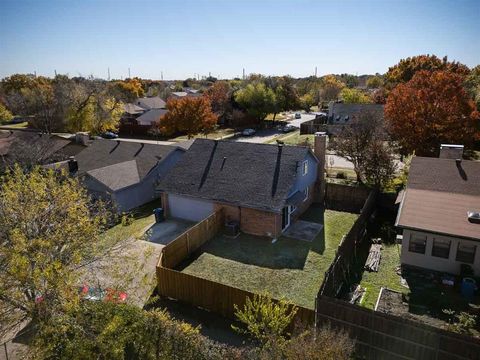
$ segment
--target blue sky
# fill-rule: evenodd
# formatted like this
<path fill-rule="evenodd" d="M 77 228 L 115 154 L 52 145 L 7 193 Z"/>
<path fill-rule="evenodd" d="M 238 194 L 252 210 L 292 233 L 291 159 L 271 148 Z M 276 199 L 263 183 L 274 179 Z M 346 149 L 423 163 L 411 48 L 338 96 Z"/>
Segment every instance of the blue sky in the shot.
<path fill-rule="evenodd" d="M 419 54 L 431 53 L 459 61 L 471 67 L 480 64 L 480 0 L 426 1 L 400 0 L 370 1 L 317 0 L 313 1 L 261 0 L 175 0 L 161 1 L 57 0 L 0 0 L 0 78 L 15 73 L 35 72 L 52 77 L 55 71 L 73 76 L 90 75 L 106 78 L 109 67 L 112 79 L 126 77 L 130 66 L 132 76 L 159 79 L 163 70 L 164 79 L 182 79 L 197 74 L 219 76 L 223 78 L 240 77 L 244 67 L 247 73 L 262 73 L 268 75 L 289 74 L 293 76 L 307 76 L 313 74 L 316 65 L 319 75 L 330 73 L 383 73 L 401 58 Z"/>

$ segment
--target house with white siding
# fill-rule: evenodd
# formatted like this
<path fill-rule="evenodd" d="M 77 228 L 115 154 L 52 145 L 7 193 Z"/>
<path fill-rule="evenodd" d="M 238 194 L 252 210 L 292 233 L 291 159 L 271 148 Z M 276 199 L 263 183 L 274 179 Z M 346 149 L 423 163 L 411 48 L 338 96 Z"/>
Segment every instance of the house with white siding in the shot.
<path fill-rule="evenodd" d="M 408 183 L 398 213 L 396 224 L 403 232 L 401 259 L 402 264 L 455 274 L 460 274 L 462 266 L 470 266 L 476 276 L 480 276 L 480 214 L 480 162 L 463 160 L 462 155 L 463 147 L 442 145 L 439 158 L 414 157 L 411 164 L 408 179 Z"/>

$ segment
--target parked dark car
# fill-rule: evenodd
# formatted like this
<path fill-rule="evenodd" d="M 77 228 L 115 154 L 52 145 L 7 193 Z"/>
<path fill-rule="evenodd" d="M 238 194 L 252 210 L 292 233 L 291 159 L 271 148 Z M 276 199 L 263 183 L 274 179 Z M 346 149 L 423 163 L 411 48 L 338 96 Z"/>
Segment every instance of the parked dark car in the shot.
<path fill-rule="evenodd" d="M 299 113 L 295 113 L 295 119 L 301 119 L 301 114 Z"/>
<path fill-rule="evenodd" d="M 108 131 L 101 134 L 101 136 L 102 138 L 107 139 L 114 139 L 118 138 L 118 134 Z"/>
<path fill-rule="evenodd" d="M 292 125 L 287 125 L 283 126 L 280 130 L 281 132 L 286 133 L 291 132 L 297 130 L 297 127 L 296 127 Z"/>

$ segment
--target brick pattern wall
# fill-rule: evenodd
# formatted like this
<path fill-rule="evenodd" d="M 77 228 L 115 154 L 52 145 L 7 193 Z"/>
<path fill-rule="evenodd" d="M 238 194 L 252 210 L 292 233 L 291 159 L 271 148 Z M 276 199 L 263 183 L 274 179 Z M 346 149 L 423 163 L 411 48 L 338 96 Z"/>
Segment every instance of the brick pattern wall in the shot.
<path fill-rule="evenodd" d="M 228 221 L 235 221 L 239 222 L 241 231 L 252 235 L 278 237 L 281 233 L 281 215 L 271 212 L 248 208 L 247 208 L 217 203 L 213 206 L 215 211 L 220 208 L 224 208 L 225 220 Z"/>
<path fill-rule="evenodd" d="M 240 226 L 242 230 L 247 233 L 255 235 L 264 236 L 278 237 L 281 233 L 281 215 L 279 214 L 254 209 L 246 208 L 241 208 L 241 219 Z"/>

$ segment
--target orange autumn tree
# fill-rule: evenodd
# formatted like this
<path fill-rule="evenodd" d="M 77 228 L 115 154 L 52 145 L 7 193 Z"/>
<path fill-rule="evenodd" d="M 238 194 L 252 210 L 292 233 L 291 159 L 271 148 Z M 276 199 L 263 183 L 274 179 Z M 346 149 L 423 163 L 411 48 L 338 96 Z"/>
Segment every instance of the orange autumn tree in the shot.
<path fill-rule="evenodd" d="M 212 130 L 213 130 L 218 120 L 218 116 L 213 113 L 209 99 L 203 96 L 201 97 L 186 97 L 179 99 L 172 99 L 167 102 L 166 107 L 168 111 L 160 120 L 157 126 L 161 132 L 166 135 L 170 135 L 178 133 L 186 134 L 191 139 L 195 134 L 202 133 L 206 135 Z"/>
<path fill-rule="evenodd" d="M 212 109 L 217 115 L 222 116 L 226 111 L 229 105 L 231 98 L 231 89 L 229 84 L 225 81 L 217 81 L 209 88 L 205 92 L 205 96 L 210 100 Z"/>
<path fill-rule="evenodd" d="M 423 70 L 416 73 L 411 80 L 406 83 L 400 84 L 389 94 L 385 107 L 385 120 L 390 133 L 393 139 L 397 140 L 404 154 L 415 153 L 422 156 L 436 156 L 441 143 L 449 143 L 470 145 L 476 140 L 480 138 L 480 116 L 472 100 L 466 92 L 463 86 L 464 77 L 448 71 L 427 71 Z"/>
<path fill-rule="evenodd" d="M 441 59 L 434 55 L 419 55 L 417 56 L 409 57 L 405 59 L 401 59 L 399 63 L 389 68 L 389 69 L 385 75 L 387 82 L 387 86 L 391 88 L 400 83 L 405 83 L 412 79 L 415 74 L 420 71 L 425 70 L 432 72 L 435 71 L 446 71 L 460 75 L 465 76 L 469 74 L 469 68 L 463 64 L 453 61 L 448 61 L 447 55 Z"/>

